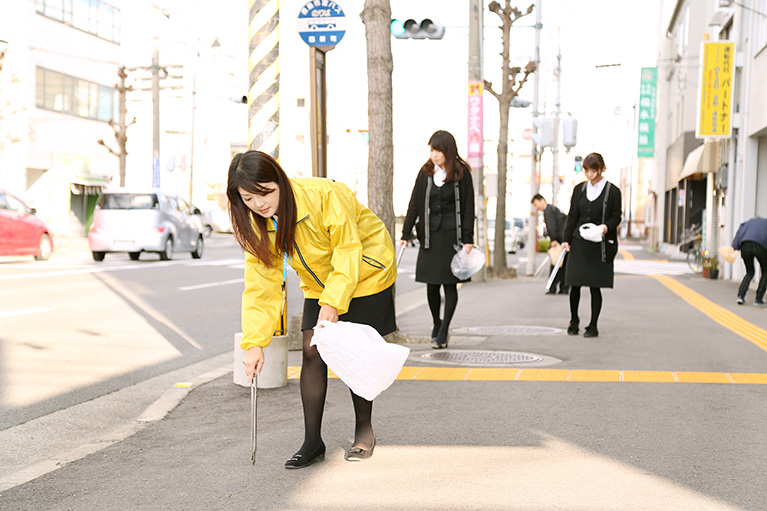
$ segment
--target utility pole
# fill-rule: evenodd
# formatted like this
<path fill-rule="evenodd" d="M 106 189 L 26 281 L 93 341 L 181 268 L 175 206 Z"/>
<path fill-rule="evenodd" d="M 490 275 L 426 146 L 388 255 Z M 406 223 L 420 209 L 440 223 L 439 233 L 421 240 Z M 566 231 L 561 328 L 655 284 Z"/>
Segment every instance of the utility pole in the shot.
<path fill-rule="evenodd" d="M 537 210 L 531 205 L 530 209 L 528 243 L 526 271 L 528 276 L 532 276 L 535 271 L 535 255 L 537 251 Z M 535 0 L 536 19 L 535 28 L 535 48 L 534 63 L 537 69 L 540 64 L 540 40 L 542 24 L 541 8 L 542 0 Z M 532 143 L 531 162 L 531 197 L 538 193 L 537 174 L 537 167 L 539 156 L 538 147 L 534 139 Z M 538 116 L 539 84 L 539 73 L 535 73 L 534 79 L 533 114 L 533 130 L 535 133 L 535 121 Z"/>
<path fill-rule="evenodd" d="M 152 184 L 153 188 L 160 188 L 160 88 L 159 42 L 156 36 L 153 53 L 151 70 L 152 76 L 153 125 L 153 165 Z"/>
<path fill-rule="evenodd" d="M 556 77 L 557 82 L 556 105 L 556 109 L 552 129 L 553 174 L 552 179 L 552 197 L 551 204 L 557 206 L 559 191 L 560 191 L 558 154 L 559 152 L 559 130 L 561 110 L 561 48 L 558 28 L 558 47 Z"/>
<path fill-rule="evenodd" d="M 468 79 L 469 83 L 483 82 L 482 66 L 483 62 L 482 52 L 483 36 L 483 0 L 469 0 L 469 46 Z M 484 181 L 484 164 L 483 160 L 484 140 L 480 140 L 481 149 L 475 161 L 469 162 L 475 173 L 475 190 L 476 194 L 478 245 L 487 249 L 486 212 Z M 486 281 L 487 267 L 485 264 L 477 276 L 479 281 Z"/>

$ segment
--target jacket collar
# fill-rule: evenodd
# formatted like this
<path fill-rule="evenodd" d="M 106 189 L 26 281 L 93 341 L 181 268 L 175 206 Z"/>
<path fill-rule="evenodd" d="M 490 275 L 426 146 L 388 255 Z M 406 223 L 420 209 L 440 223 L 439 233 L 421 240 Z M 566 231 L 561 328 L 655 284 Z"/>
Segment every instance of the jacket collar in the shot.
<path fill-rule="evenodd" d="M 290 181 L 293 188 L 293 192 L 296 205 L 296 224 L 299 224 L 309 218 L 309 210 L 304 197 L 302 193 L 299 193 L 302 187 L 296 183 L 296 181 L 291 179 Z M 267 228 L 268 232 L 276 232 L 274 228 L 274 223 L 271 221 L 267 221 Z"/>

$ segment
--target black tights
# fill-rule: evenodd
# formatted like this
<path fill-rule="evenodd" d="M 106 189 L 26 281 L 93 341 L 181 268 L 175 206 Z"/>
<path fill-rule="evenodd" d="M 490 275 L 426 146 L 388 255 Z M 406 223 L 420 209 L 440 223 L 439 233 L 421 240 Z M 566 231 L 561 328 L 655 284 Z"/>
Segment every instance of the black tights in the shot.
<path fill-rule="evenodd" d="M 456 308 L 458 299 L 456 284 L 427 284 L 427 298 L 429 306 L 433 319 L 433 325 L 432 338 L 437 338 L 437 342 L 444 344 L 447 338 L 449 326 Z M 440 285 L 444 288 L 445 301 L 444 308 L 444 316 L 440 320 L 440 308 L 441 304 Z"/>
<path fill-rule="evenodd" d="M 602 298 L 601 289 L 597 287 L 590 287 L 591 293 L 591 320 L 589 326 L 593 328 L 596 328 L 602 305 Z M 579 322 L 578 313 L 581 291 L 581 286 L 571 286 L 569 295 L 571 316 L 571 324 L 575 327 Z"/>
<path fill-rule="evenodd" d="M 303 330 L 303 362 L 300 380 L 301 397 L 303 408 L 305 428 L 305 435 L 304 442 L 298 453 L 304 454 L 309 453 L 317 449 L 321 441 L 321 426 L 327 390 L 327 366 L 319 355 L 316 346 L 310 346 L 313 330 Z M 356 421 L 354 446 L 368 449 L 372 447 L 374 438 L 371 421 L 372 411 L 372 402 L 352 393 L 351 394 L 354 408 Z"/>

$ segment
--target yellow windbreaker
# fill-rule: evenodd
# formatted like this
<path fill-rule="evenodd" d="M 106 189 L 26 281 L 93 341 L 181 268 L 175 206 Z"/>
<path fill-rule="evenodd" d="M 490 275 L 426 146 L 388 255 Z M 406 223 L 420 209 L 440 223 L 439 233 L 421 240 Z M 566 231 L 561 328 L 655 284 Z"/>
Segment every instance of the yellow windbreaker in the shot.
<path fill-rule="evenodd" d="M 294 253 L 288 262 L 298 274 L 305 298 L 319 299 L 320 305 L 329 304 L 338 310 L 339 315 L 346 313 L 352 298 L 368 296 L 381 292 L 394 284 L 397 274 L 393 243 L 382 221 L 369 209 L 361 205 L 348 187 L 328 179 L 317 178 L 291 179 L 297 207 Z M 267 347 L 279 323 L 282 304 L 281 285 L 283 276 L 281 259 L 274 250 L 275 236 L 274 226 L 270 225 L 270 237 L 275 264 L 270 269 L 251 254 L 246 252 L 245 281 L 242 303 L 242 349 L 246 350 L 255 346 Z"/>

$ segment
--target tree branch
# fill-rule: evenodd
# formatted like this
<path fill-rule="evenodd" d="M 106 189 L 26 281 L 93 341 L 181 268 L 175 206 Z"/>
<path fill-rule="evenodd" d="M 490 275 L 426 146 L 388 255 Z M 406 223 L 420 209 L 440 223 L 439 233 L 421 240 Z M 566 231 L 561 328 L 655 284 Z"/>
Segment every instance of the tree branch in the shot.
<path fill-rule="evenodd" d="M 499 94 L 495 92 L 492 88 L 492 83 L 486 80 L 484 80 L 484 86 L 485 90 L 489 92 L 499 101 L 501 99 Z"/>

